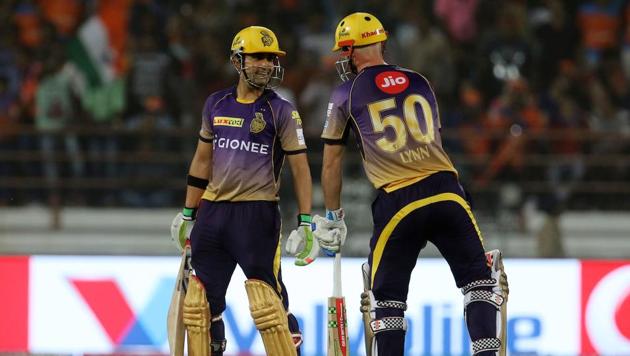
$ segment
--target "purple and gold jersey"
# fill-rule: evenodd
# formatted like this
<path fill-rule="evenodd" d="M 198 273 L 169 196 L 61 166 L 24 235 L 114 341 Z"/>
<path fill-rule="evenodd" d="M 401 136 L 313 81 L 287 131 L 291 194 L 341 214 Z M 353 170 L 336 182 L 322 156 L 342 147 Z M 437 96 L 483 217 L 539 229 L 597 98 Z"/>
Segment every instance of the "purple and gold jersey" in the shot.
<path fill-rule="evenodd" d="M 305 152 L 306 148 L 300 115 L 291 104 L 271 90 L 266 90 L 255 102 L 244 102 L 237 100 L 235 87 L 211 94 L 204 104 L 200 134 L 202 140 L 212 140 L 213 144 L 212 174 L 205 192 L 202 198 L 211 201 L 278 201 L 279 178 L 285 155 Z"/>
<path fill-rule="evenodd" d="M 433 91 L 428 81 L 420 74 L 400 67 L 389 65 L 370 66 L 360 72 L 354 80 L 343 83 L 333 91 L 327 112 L 322 138 L 329 144 L 345 144 L 349 130 L 353 130 L 363 157 L 363 164 L 368 178 L 377 189 L 382 188 L 389 192 L 414 183 L 440 171 L 449 171 L 457 173 L 449 158 L 442 147 L 440 132 L 441 126 L 437 102 Z"/>

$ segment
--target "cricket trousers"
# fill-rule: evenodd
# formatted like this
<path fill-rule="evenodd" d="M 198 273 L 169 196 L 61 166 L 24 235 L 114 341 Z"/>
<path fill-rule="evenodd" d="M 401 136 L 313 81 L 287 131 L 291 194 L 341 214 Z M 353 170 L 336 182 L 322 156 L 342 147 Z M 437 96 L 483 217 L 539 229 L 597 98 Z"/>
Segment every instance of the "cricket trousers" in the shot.
<path fill-rule="evenodd" d="M 369 262 L 371 270 L 372 291 L 376 301 L 391 301 L 406 302 L 408 293 L 411 273 L 416 264 L 419 253 L 429 241 L 434 244 L 448 263 L 458 288 L 474 281 L 490 278 L 490 269 L 487 264 L 482 243 L 482 237 L 463 190 L 455 174 L 448 172 L 439 172 L 411 185 L 389 193 L 380 190 L 372 205 L 374 229 L 370 244 Z M 378 356 L 404 356 L 404 344 L 405 332 L 401 330 L 377 333 Z M 404 308 L 376 308 L 376 319 L 404 316 Z M 451 285 L 449 280 L 439 286 L 413 286 L 421 289 L 440 288 Z M 477 331 L 480 327 L 468 325 L 472 335 L 479 332 L 491 334 L 492 330 Z M 481 328 L 493 328 L 489 325 Z"/>
<path fill-rule="evenodd" d="M 266 282 L 275 289 L 283 304 L 286 311 L 289 307 L 288 293 L 282 280 L 280 260 L 281 256 L 280 238 L 281 220 L 278 203 L 269 201 L 225 202 L 214 202 L 202 200 L 197 214 L 197 218 L 190 237 L 191 247 L 191 262 L 196 274 L 204 284 L 212 316 L 221 315 L 226 308 L 225 295 L 234 270 L 238 264 L 248 279 L 256 279 Z M 213 339 L 225 339 L 223 321 L 219 323 L 212 322 L 211 333 Z M 300 335 L 299 327 L 294 316 L 289 313 L 289 328 L 292 334 Z"/>

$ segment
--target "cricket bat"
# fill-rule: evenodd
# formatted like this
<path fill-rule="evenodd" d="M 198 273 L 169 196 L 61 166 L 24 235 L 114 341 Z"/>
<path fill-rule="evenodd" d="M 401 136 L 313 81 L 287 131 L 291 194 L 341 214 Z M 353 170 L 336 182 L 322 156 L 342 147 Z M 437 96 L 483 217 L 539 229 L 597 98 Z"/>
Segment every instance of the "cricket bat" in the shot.
<path fill-rule="evenodd" d="M 182 256 L 176 281 L 168 311 L 167 320 L 167 330 L 169 347 L 171 356 L 184 356 L 185 327 L 183 321 L 183 307 L 187 282 L 190 271 L 189 261 L 190 257 L 190 247 L 186 246 Z"/>
<path fill-rule="evenodd" d="M 328 341 L 327 356 L 348 356 L 348 338 L 347 329 L 345 299 L 342 295 L 341 280 L 341 252 L 335 253 L 333 272 L 333 296 L 328 298 Z"/>

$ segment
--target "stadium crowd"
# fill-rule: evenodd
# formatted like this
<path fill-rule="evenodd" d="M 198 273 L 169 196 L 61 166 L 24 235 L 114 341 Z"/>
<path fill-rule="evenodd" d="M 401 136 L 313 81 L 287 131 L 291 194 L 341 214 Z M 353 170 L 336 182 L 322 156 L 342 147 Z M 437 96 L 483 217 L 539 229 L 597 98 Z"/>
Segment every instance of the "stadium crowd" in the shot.
<path fill-rule="evenodd" d="M 626 185 L 615 191 L 615 182 L 630 182 L 630 163 L 626 157 L 630 148 L 630 2 L 625 0 L 595 0 L 573 1 L 551 0 L 464 0 L 316 1 L 294 0 L 261 1 L 249 0 L 4 0 L 0 2 L 0 183 L 0 205 L 19 205 L 49 199 L 60 179 L 85 177 L 129 181 L 151 177 L 178 177 L 193 151 L 202 103 L 209 93 L 232 84 L 236 74 L 228 59 L 230 40 L 241 27 L 257 24 L 274 29 L 287 56 L 281 59 L 286 73 L 280 92 L 300 109 L 309 143 L 315 152 L 321 149 L 320 135 L 331 90 L 339 81 L 334 68 L 335 55 L 331 52 L 334 27 L 341 15 L 358 10 L 375 13 L 388 29 L 387 57 L 428 77 L 439 99 L 446 150 L 453 155 L 464 181 L 483 197 L 484 189 L 499 182 L 538 192 L 542 208 L 551 211 L 567 206 L 630 209 L 630 190 Z M 132 206 L 177 205 L 182 197 L 175 188 L 123 188 L 119 191 L 66 189 L 65 204 L 97 204 Z M 27 191 L 8 181 L 38 177 L 42 186 Z M 593 191 L 610 188 L 597 196 L 573 187 L 590 182 Z M 180 156 L 167 161 L 160 156 L 180 152 Z M 163 134 L 184 128 L 185 135 Z"/>

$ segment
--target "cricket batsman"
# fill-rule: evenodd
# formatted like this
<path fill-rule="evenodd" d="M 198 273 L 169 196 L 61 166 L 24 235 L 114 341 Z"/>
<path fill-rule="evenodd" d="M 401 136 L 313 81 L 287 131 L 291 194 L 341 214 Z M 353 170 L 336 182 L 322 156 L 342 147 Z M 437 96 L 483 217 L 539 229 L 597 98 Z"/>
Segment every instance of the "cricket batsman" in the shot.
<path fill-rule="evenodd" d="M 346 228 L 340 197 L 342 186 L 342 159 L 349 132 L 353 131 L 363 159 L 363 164 L 368 178 L 377 190 L 377 196 L 372 205 L 373 227 L 368 263 L 363 266 L 364 290 L 361 301 L 366 339 L 367 354 L 373 356 L 403 356 L 407 325 L 404 316 L 411 274 L 421 250 L 429 241 L 435 245 L 449 264 L 457 286 L 464 294 L 464 311 L 474 356 L 506 355 L 506 310 L 508 287 L 500 252 L 496 250 L 485 253 L 480 230 L 473 215 L 467 195 L 458 180 L 458 174 L 442 146 L 440 132 L 441 127 L 437 99 L 428 80 L 416 72 L 385 62 L 383 55 L 388 34 L 379 20 L 369 13 L 357 12 L 344 17 L 336 27 L 333 51 L 341 53 L 337 68 L 343 83 L 332 92 L 322 136 L 325 142 L 323 160 L 322 183 L 327 217 L 315 217 L 316 228 L 315 233 L 321 247 L 334 252 L 339 251 L 346 237 Z M 440 286 L 413 286 L 426 289 Z"/>
<path fill-rule="evenodd" d="M 317 255 L 319 248 L 311 230 L 311 201 L 312 185 L 300 115 L 293 105 L 272 90 L 282 81 L 283 73 L 279 58 L 285 55 L 273 31 L 262 26 L 250 26 L 238 32 L 231 43 L 231 62 L 239 76 L 236 86 L 210 94 L 203 109 L 197 147 L 189 169 L 185 207 L 173 220 L 170 234 L 177 245 L 182 246 L 190 233 L 191 259 L 194 275 L 190 280 L 184 304 L 184 323 L 188 332 L 188 353 L 194 356 L 208 356 L 208 347 L 212 356 L 222 355 L 226 347 L 224 325 L 221 316 L 226 307 L 225 294 L 236 265 L 240 266 L 247 278 L 245 284 L 251 315 L 261 335 L 267 354 L 277 356 L 298 355 L 302 338 L 296 318 L 290 313 L 287 289 L 282 281 L 280 236 L 281 220 L 278 204 L 279 178 L 286 157 L 291 169 L 299 212 L 297 226 L 288 239 L 287 250 L 296 256 L 295 265 L 302 266 L 310 264 Z"/>

